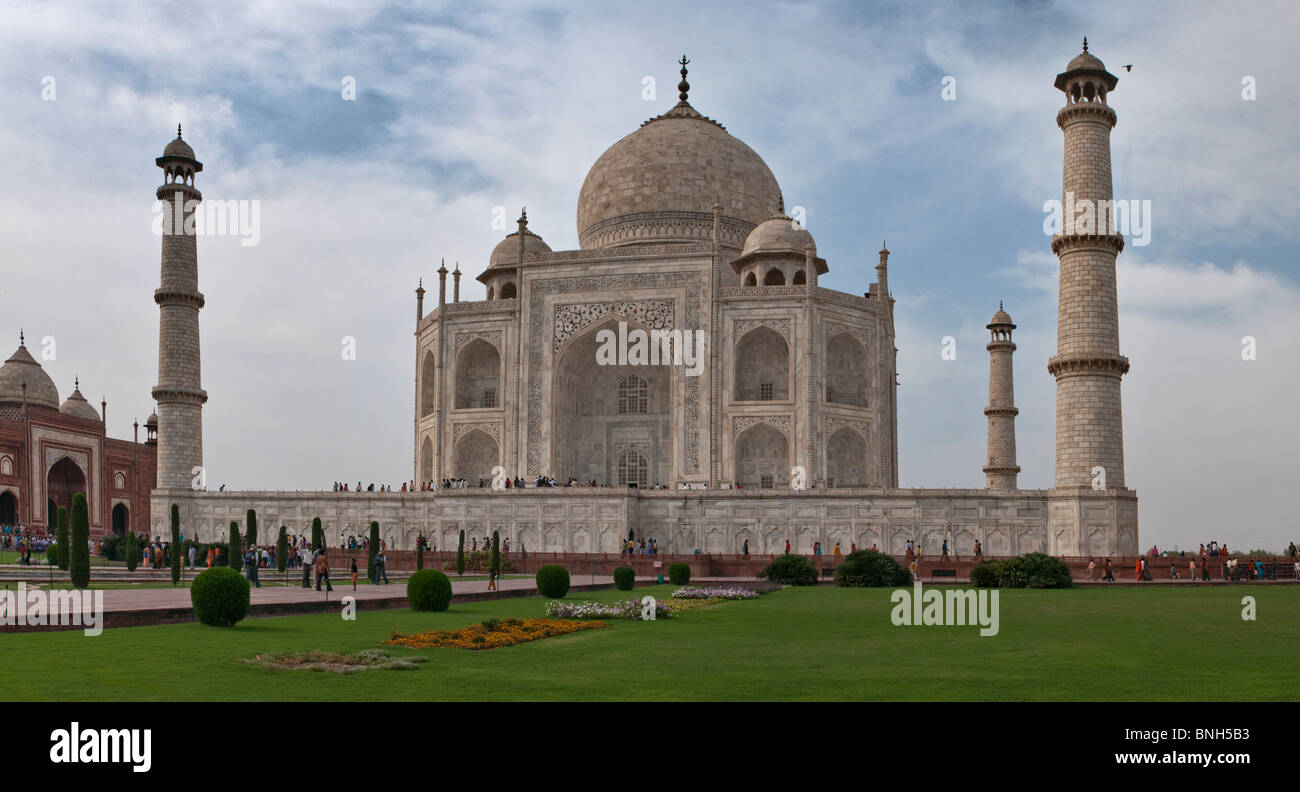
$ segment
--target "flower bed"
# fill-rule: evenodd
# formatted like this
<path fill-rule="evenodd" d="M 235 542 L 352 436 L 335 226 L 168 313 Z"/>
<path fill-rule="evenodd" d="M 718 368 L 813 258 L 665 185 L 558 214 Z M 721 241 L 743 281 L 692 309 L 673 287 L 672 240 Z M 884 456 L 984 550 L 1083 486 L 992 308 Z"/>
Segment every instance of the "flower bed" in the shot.
<path fill-rule="evenodd" d="M 592 619 L 611 618 L 639 620 L 642 618 L 642 604 L 637 598 L 612 602 L 578 601 L 564 601 L 556 600 L 548 602 L 546 606 L 546 616 L 558 619 Z M 670 618 L 672 609 L 668 603 L 656 600 L 656 619 Z"/>
<path fill-rule="evenodd" d="M 427 658 L 420 656 L 391 657 L 383 649 L 369 649 L 353 654 L 344 654 L 316 651 L 257 655 L 252 658 L 237 658 L 237 662 L 279 670 L 298 670 L 319 671 L 343 674 L 353 674 L 368 670 L 412 670 L 420 663 L 427 662 Z"/>
<path fill-rule="evenodd" d="M 726 601 L 722 599 L 710 597 L 709 598 L 679 599 L 670 597 L 665 600 L 672 610 L 673 614 L 708 607 Z"/>
<path fill-rule="evenodd" d="M 701 587 L 686 586 L 676 590 L 671 596 L 676 599 L 708 599 L 729 600 L 754 599 L 760 596 L 759 592 L 746 588 L 733 586 Z"/>
<path fill-rule="evenodd" d="M 490 619 L 482 623 L 454 630 L 427 631 L 411 634 L 394 631 L 383 644 L 413 648 L 458 648 L 476 650 L 498 648 L 579 631 L 606 628 L 602 622 L 580 622 L 549 619 L 507 619 Z"/>

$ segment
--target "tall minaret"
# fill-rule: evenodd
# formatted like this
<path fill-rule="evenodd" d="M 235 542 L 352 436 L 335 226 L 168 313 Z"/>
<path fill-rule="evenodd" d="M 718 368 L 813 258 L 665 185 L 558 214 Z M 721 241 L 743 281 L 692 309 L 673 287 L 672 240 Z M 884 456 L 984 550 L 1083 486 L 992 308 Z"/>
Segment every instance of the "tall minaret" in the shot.
<path fill-rule="evenodd" d="M 1064 134 L 1063 205 L 1061 232 L 1053 238 L 1052 249 L 1060 261 L 1057 354 L 1049 360 L 1048 369 L 1057 380 L 1055 485 L 1059 489 L 1089 487 L 1104 480 L 1106 490 L 1125 487 L 1120 377 L 1129 370 L 1129 360 L 1119 354 L 1116 278 L 1116 257 L 1123 247 L 1123 237 L 1110 226 L 1108 210 L 1096 211 L 1101 202 L 1112 201 L 1110 134 L 1118 118 L 1106 102 L 1118 79 L 1106 71 L 1103 63 L 1088 52 L 1085 37 L 1082 51 L 1055 80 L 1055 87 L 1065 93 L 1067 105 L 1058 111 L 1057 122 Z"/>
<path fill-rule="evenodd" d="M 1016 327 L 1001 305 L 987 326 L 991 333 L 991 341 L 985 346 L 990 355 L 989 403 L 984 412 L 988 420 L 987 447 L 988 464 L 982 469 L 986 476 L 988 490 L 1017 490 L 1017 475 L 1020 469 L 1016 462 L 1015 418 L 1019 411 L 1014 405 L 1013 368 L 1013 356 L 1016 346 L 1012 340 L 1012 331 Z"/>
<path fill-rule="evenodd" d="M 156 189 L 157 199 L 165 204 L 161 262 L 161 284 L 153 296 L 160 309 L 159 364 L 158 383 L 151 393 L 157 403 L 158 425 L 157 488 L 189 488 L 203 462 L 202 443 L 202 407 L 208 396 L 201 386 L 199 316 L 205 300 L 197 287 L 197 256 L 195 230 L 187 225 L 203 196 L 194 186 L 194 176 L 204 168 L 195 158 L 192 148 L 181 139 L 181 131 L 178 125 L 178 137 L 168 144 L 156 163 L 165 173 L 164 184 Z"/>

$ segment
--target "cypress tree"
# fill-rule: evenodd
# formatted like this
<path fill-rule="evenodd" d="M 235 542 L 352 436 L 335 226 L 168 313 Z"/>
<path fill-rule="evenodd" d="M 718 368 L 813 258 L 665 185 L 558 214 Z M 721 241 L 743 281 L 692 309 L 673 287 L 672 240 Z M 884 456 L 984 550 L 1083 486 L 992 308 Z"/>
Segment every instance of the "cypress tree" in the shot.
<path fill-rule="evenodd" d="M 465 536 L 464 529 L 460 529 L 456 562 L 457 574 L 463 576 L 465 568 L 464 542 Z"/>
<path fill-rule="evenodd" d="M 239 529 L 237 521 L 231 521 L 228 550 L 227 566 L 237 571 L 242 570 L 242 547 Z"/>
<path fill-rule="evenodd" d="M 374 558 L 378 551 L 379 541 L 379 523 L 373 520 L 370 526 L 370 532 L 368 548 L 367 575 L 369 579 L 374 580 Z"/>
<path fill-rule="evenodd" d="M 255 510 L 249 509 L 247 512 L 247 517 L 246 521 L 247 525 L 246 539 L 249 546 L 254 548 L 258 543 L 258 535 L 257 520 Z"/>
<path fill-rule="evenodd" d="M 318 517 L 313 519 L 311 539 L 311 545 L 316 548 L 320 548 L 324 546 L 324 534 L 320 518 Z"/>
<path fill-rule="evenodd" d="M 140 557 L 138 542 L 136 535 L 128 530 L 125 541 L 124 557 L 128 571 L 133 572 L 137 568 Z"/>
<path fill-rule="evenodd" d="M 287 532 L 287 526 L 281 525 L 276 547 L 277 571 L 283 573 L 286 568 L 289 550 Z"/>
<path fill-rule="evenodd" d="M 88 543 L 89 539 L 89 517 L 87 500 L 84 493 L 77 493 L 73 495 L 70 519 L 70 553 L 69 570 L 72 583 L 78 589 L 88 588 L 90 577 L 90 563 Z"/>
<path fill-rule="evenodd" d="M 170 556 L 171 578 L 174 585 L 179 583 L 181 570 L 181 549 L 179 508 L 177 504 L 172 504 L 170 513 L 171 523 Z"/>
<path fill-rule="evenodd" d="M 499 532 L 494 530 L 492 536 L 492 544 L 490 560 L 490 573 L 494 575 L 499 575 L 501 567 L 500 549 Z"/>
<path fill-rule="evenodd" d="M 64 507 L 58 507 L 57 514 L 57 560 L 59 568 L 64 571 L 69 570 L 70 554 L 70 542 L 69 519 L 68 510 Z"/>

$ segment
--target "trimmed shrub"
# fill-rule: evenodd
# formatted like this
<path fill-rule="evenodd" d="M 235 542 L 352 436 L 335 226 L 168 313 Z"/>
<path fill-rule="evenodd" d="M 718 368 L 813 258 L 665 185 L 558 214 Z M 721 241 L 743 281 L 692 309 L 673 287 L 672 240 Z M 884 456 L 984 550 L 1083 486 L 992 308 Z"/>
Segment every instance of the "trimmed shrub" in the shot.
<path fill-rule="evenodd" d="M 970 581 L 973 586 L 985 588 L 995 588 L 999 587 L 1000 572 L 1001 562 L 992 560 L 985 560 L 976 565 L 970 573 Z"/>
<path fill-rule="evenodd" d="M 566 568 L 559 565 L 546 565 L 539 568 L 536 574 L 536 581 L 539 593 L 542 596 L 554 599 L 563 598 L 568 592 L 570 585 L 570 578 Z"/>
<path fill-rule="evenodd" d="M 784 554 L 777 557 L 762 571 L 761 576 L 769 581 L 783 585 L 800 586 L 816 585 L 817 579 L 817 571 L 812 561 L 803 556 L 792 554 Z"/>
<path fill-rule="evenodd" d="M 370 531 L 367 552 L 367 566 L 366 570 L 367 578 L 371 580 L 375 580 L 375 564 L 374 560 L 379 550 L 379 523 L 373 520 L 370 525 Z"/>
<path fill-rule="evenodd" d="M 444 611 L 448 609 L 452 595 L 452 584 L 445 574 L 436 570 L 428 569 L 415 572 L 408 580 L 407 592 L 408 600 L 412 609 L 423 611 Z"/>
<path fill-rule="evenodd" d="M 683 586 L 689 583 L 691 576 L 691 570 L 688 564 L 681 562 L 675 562 L 670 565 L 668 571 L 668 576 L 671 583 L 679 586 Z"/>
<path fill-rule="evenodd" d="M 888 587 L 909 585 L 913 582 L 910 572 L 898 564 L 891 556 L 870 550 L 860 550 L 849 554 L 834 572 L 834 578 L 841 587 Z"/>
<path fill-rule="evenodd" d="M 1014 557 L 1001 562 L 999 569 L 999 586 L 1005 588 L 1022 588 L 1027 586 L 1029 576 L 1023 557 Z"/>
<path fill-rule="evenodd" d="M 247 526 L 246 537 L 247 543 L 250 548 L 255 547 L 258 543 L 258 530 L 256 513 L 254 509 L 247 510 L 246 525 Z"/>
<path fill-rule="evenodd" d="M 247 616 L 250 603 L 250 583 L 231 567 L 214 567 L 200 573 L 194 580 L 191 590 L 191 601 L 196 618 L 202 623 L 209 626 L 230 627 Z"/>
<path fill-rule="evenodd" d="M 287 532 L 287 526 L 281 526 L 276 546 L 276 553 L 277 571 L 282 573 L 286 570 L 289 552 Z"/>
<path fill-rule="evenodd" d="M 1033 588 L 1068 588 L 1072 586 L 1072 579 L 1067 565 L 1059 559 L 1052 556 L 1040 553 L 1029 553 L 1019 559 L 1023 565 L 1026 578 L 1025 586 Z"/>
<path fill-rule="evenodd" d="M 57 560 L 59 568 L 64 571 L 69 570 L 70 554 L 70 535 L 68 510 L 64 507 L 57 507 Z"/>
<path fill-rule="evenodd" d="M 231 520 L 227 554 L 227 566 L 232 569 L 238 572 L 242 569 L 242 547 L 240 535 L 237 522 Z"/>
<path fill-rule="evenodd" d="M 311 546 L 315 548 L 319 548 L 324 546 L 324 534 L 320 518 L 313 518 L 311 538 Z"/>
<path fill-rule="evenodd" d="M 635 574 L 635 570 L 631 567 L 622 566 L 615 569 L 613 573 L 614 581 L 616 589 L 624 591 L 630 591 L 634 588 Z"/>
<path fill-rule="evenodd" d="M 456 570 L 458 575 L 463 576 L 465 568 L 465 557 L 464 544 L 465 534 L 464 529 L 460 529 L 459 536 L 456 563 Z"/>
<path fill-rule="evenodd" d="M 131 572 L 135 571 L 138 565 L 140 559 L 140 555 L 137 537 L 134 533 L 128 531 L 124 544 L 124 557 L 127 569 Z"/>
<path fill-rule="evenodd" d="M 174 585 L 179 583 L 181 572 L 181 550 L 179 506 L 172 503 L 170 512 L 171 524 L 170 551 L 170 564 L 171 578 Z"/>
<path fill-rule="evenodd" d="M 88 587 L 90 578 L 90 563 L 88 543 L 89 523 L 88 505 L 85 494 L 80 492 L 73 495 L 70 517 L 70 549 L 69 571 L 72 583 L 75 588 L 84 589 Z"/>

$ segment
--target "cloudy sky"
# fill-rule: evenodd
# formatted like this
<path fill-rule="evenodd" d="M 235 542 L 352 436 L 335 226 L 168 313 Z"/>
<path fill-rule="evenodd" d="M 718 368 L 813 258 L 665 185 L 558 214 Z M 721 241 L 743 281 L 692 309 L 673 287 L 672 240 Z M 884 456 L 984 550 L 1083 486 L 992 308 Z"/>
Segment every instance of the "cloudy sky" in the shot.
<path fill-rule="evenodd" d="M 1152 202 L 1151 244 L 1128 247 L 1119 259 L 1121 349 L 1133 362 L 1123 390 L 1128 484 L 1139 491 L 1142 542 L 1188 547 L 1212 537 L 1240 546 L 1277 548 L 1300 535 L 1290 497 L 1300 436 L 1294 403 L 1300 384 L 1300 280 L 1298 276 L 1300 129 L 1291 68 L 1300 13 L 1294 3 L 744 3 L 388 4 L 5 4 L 0 42 L 0 333 L 55 339 L 56 358 L 44 364 L 65 397 L 77 376 L 92 403 L 108 396 L 110 435 L 130 438 L 132 418 L 148 416 L 156 373 L 159 239 L 152 232 L 156 158 L 179 122 L 206 168 L 197 181 L 207 199 L 260 201 L 260 243 L 244 247 L 236 236 L 200 239 L 206 461 L 210 486 L 269 489 L 328 488 L 334 479 L 398 483 L 412 474 L 414 286 L 422 276 L 435 299 L 438 261 L 461 262 L 465 299 L 482 299 L 478 275 L 502 232 L 491 227 L 497 206 L 511 219 L 527 204 L 531 225 L 555 249 L 577 248 L 576 198 L 587 169 L 607 146 L 674 103 L 679 55 L 691 56 L 691 102 L 761 154 L 782 184 L 787 206 L 801 206 L 831 271 L 821 285 L 861 294 L 871 280 L 881 238 L 888 238 L 900 346 L 900 483 L 904 486 L 982 487 L 987 389 L 986 323 L 1002 299 L 1015 322 L 1020 485 L 1049 488 L 1053 477 L 1054 383 L 1045 366 L 1055 347 L 1056 263 L 1043 230 L 1043 202 L 1060 196 L 1062 136 L 1053 119 L 1063 99 L 1051 86 L 1084 37 L 1121 81 L 1109 101 L 1120 117 L 1112 138 L 1115 197 Z M 342 337 L 356 338 L 357 360 L 341 359 Z M 944 336 L 957 339 L 956 360 L 940 359 Z M 1257 359 L 1242 360 L 1242 337 L 1255 338 Z M 341 98 L 344 78 L 355 78 L 356 101 Z M 656 98 L 643 99 L 645 77 L 655 78 Z M 956 99 L 941 95 L 948 76 Z"/>

